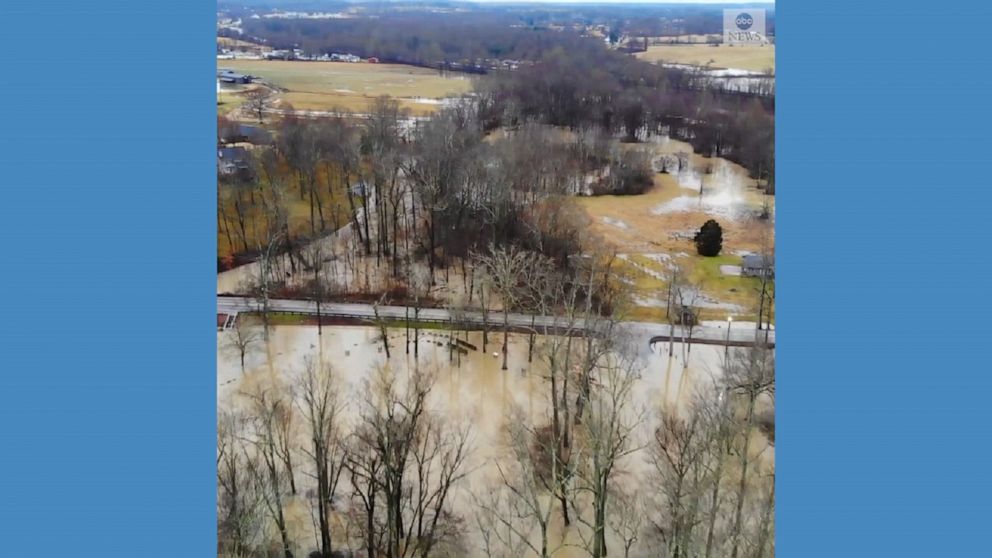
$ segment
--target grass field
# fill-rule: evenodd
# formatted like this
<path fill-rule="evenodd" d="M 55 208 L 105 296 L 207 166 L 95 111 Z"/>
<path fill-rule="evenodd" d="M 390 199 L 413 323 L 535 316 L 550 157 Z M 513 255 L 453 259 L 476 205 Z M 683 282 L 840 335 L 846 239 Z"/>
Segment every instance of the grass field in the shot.
<path fill-rule="evenodd" d="M 711 258 L 698 256 L 694 252 L 675 258 L 690 282 L 700 287 L 704 296 L 712 300 L 738 306 L 737 311 L 723 308 L 703 307 L 696 308 L 699 318 L 705 320 L 722 320 L 732 314 L 736 319 L 753 321 L 757 320 L 756 309 L 760 279 L 726 275 L 720 272 L 720 265 L 740 265 L 740 257 L 726 254 Z M 641 254 L 628 254 L 615 262 L 615 268 L 627 281 L 633 296 L 642 299 L 652 299 L 657 302 L 663 302 L 667 296 L 669 269 L 667 265 L 654 258 Z M 663 304 L 648 306 L 636 304 L 626 309 L 625 318 L 649 321 L 665 321 L 665 308 Z"/>
<path fill-rule="evenodd" d="M 439 106 L 435 100 L 463 94 L 471 90 L 472 82 L 468 76 L 460 74 L 445 78 L 435 71 L 411 66 L 387 64 L 250 60 L 224 60 L 218 62 L 218 66 L 261 77 L 268 83 L 285 90 L 278 96 L 298 110 L 323 110 L 342 109 L 358 112 L 363 112 L 374 97 L 386 95 L 399 99 L 402 105 L 416 115 L 433 113 Z M 422 98 L 433 102 L 418 102 L 417 98 Z"/>
<path fill-rule="evenodd" d="M 663 62 L 707 66 L 715 68 L 730 68 L 756 71 L 775 70 L 775 45 L 738 45 L 734 46 L 723 44 L 716 45 L 692 44 L 681 44 L 679 45 L 662 45 L 650 46 L 646 52 L 635 54 L 638 58 L 652 62 Z"/>

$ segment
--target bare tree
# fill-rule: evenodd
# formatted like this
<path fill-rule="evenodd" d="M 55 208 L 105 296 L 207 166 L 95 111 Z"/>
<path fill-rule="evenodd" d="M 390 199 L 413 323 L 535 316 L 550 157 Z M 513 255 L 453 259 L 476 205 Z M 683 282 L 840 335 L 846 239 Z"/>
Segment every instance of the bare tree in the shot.
<path fill-rule="evenodd" d="M 607 526 L 614 531 L 623 543 L 624 558 L 629 558 L 633 547 L 640 539 L 641 530 L 646 510 L 643 505 L 641 497 L 637 489 L 624 489 L 616 486 L 608 502 L 607 519 Z"/>
<path fill-rule="evenodd" d="M 239 558 L 246 558 L 254 555 L 263 535 L 263 500 L 262 487 L 256 481 L 255 468 L 259 466 L 244 445 L 243 418 L 235 413 L 221 411 L 218 415 L 217 477 L 218 489 L 218 538 L 219 554 Z"/>
<path fill-rule="evenodd" d="M 731 405 L 725 389 L 719 388 L 713 396 L 699 398 L 694 403 L 693 410 L 701 415 L 706 445 L 705 470 L 703 504 L 706 508 L 705 517 L 705 539 L 703 557 L 708 558 L 712 557 L 718 546 L 717 533 L 717 521 L 721 514 L 722 502 L 722 487 L 727 459 L 733 449 L 734 442 L 733 417 Z"/>
<path fill-rule="evenodd" d="M 726 390 L 743 398 L 745 410 L 745 420 L 740 430 L 740 449 L 738 449 L 740 473 L 736 494 L 736 504 L 731 532 L 732 549 L 730 558 L 737 558 L 741 545 L 744 508 L 748 485 L 748 471 L 752 458 L 750 454 L 753 422 L 756 403 L 761 395 L 774 393 L 775 384 L 774 365 L 774 354 L 762 344 L 757 343 L 747 349 L 732 351 L 732 357 L 725 367 L 723 380 Z"/>
<path fill-rule="evenodd" d="M 564 541 L 560 540 L 552 545 L 549 532 L 555 501 L 552 496 L 568 490 L 567 477 L 559 469 L 564 465 L 559 458 L 559 446 L 552 433 L 534 428 L 524 410 L 514 404 L 508 413 L 506 421 L 507 453 L 512 458 L 505 463 L 495 462 L 499 478 L 498 488 L 476 496 L 476 502 L 491 523 L 481 526 L 490 538 L 498 541 L 503 550 L 503 555 L 520 555 L 526 547 L 542 558 L 548 558 L 563 546 Z M 534 539 L 535 528 L 538 536 Z"/>
<path fill-rule="evenodd" d="M 284 235 L 282 231 L 270 229 L 270 234 L 264 246 L 260 244 L 258 248 L 260 254 L 256 276 L 251 278 L 248 290 L 253 293 L 255 299 L 260 306 L 263 325 L 263 337 L 266 345 L 268 345 L 270 329 L 270 301 L 275 290 L 282 282 L 278 276 L 277 269 L 278 264 L 276 250 Z"/>
<path fill-rule="evenodd" d="M 606 535 L 607 511 L 615 472 L 620 460 L 638 449 L 635 445 L 634 434 L 643 417 L 643 412 L 631 407 L 631 391 L 635 381 L 634 361 L 623 356 L 619 352 L 603 359 L 597 368 L 597 385 L 591 394 L 588 412 L 582 423 L 584 436 L 583 465 L 576 468 L 582 483 L 582 490 L 590 495 L 593 515 L 591 520 L 579 516 L 581 521 L 592 530 L 592 541 L 586 540 L 587 549 L 594 558 L 601 558 L 607 555 Z"/>
<path fill-rule="evenodd" d="M 325 257 L 324 239 L 316 239 L 309 244 L 305 249 L 304 254 L 307 258 L 311 273 L 308 289 L 307 290 L 311 299 L 315 302 L 317 315 L 317 320 L 318 336 L 322 336 L 321 303 L 330 295 L 326 278 L 323 272 L 323 265 Z"/>
<path fill-rule="evenodd" d="M 390 349 L 388 339 L 387 321 L 380 316 L 379 309 L 385 300 L 386 293 L 383 293 L 377 301 L 373 303 L 374 320 L 380 331 L 381 338 L 387 359 L 391 358 L 390 353 Z"/>
<path fill-rule="evenodd" d="M 491 244 L 487 252 L 476 256 L 480 265 L 485 269 L 490 283 L 501 299 L 502 307 L 504 336 L 502 350 L 503 354 L 502 369 L 507 371 L 509 319 L 509 314 L 514 308 L 521 295 L 521 288 L 519 284 L 527 272 L 535 263 L 536 254 L 520 250 L 514 246 L 507 248 L 498 248 Z"/>
<path fill-rule="evenodd" d="M 689 411 L 686 419 L 670 413 L 663 413 L 660 426 L 656 429 L 651 445 L 650 457 L 655 485 L 660 487 L 662 501 L 659 507 L 660 516 L 654 521 L 672 558 L 688 558 L 692 553 L 692 535 L 697 522 L 705 475 L 705 462 L 708 446 L 701 413 L 694 409 Z"/>
<path fill-rule="evenodd" d="M 427 400 L 433 385 L 433 376 L 423 371 L 415 371 L 405 378 L 399 378 L 387 369 L 379 369 L 363 388 L 365 394 L 360 424 L 356 431 L 353 449 L 355 458 L 349 458 L 349 467 L 358 485 L 364 488 L 359 496 L 374 518 L 377 509 L 386 517 L 382 536 L 383 552 L 391 558 L 414 556 L 426 557 L 439 545 L 455 543 L 460 535 L 460 523 L 450 509 L 451 490 L 465 475 L 464 465 L 468 454 L 469 428 L 452 425 L 427 408 Z M 369 532 L 377 532 L 373 521 L 369 521 Z M 375 493 L 375 503 L 369 496 Z"/>
<path fill-rule="evenodd" d="M 364 540 L 364 547 L 369 558 L 374 558 L 379 554 L 385 534 L 385 528 L 377 519 L 378 510 L 383 509 L 381 483 L 383 468 L 382 458 L 370 441 L 376 439 L 375 426 L 365 423 L 360 423 L 349 440 L 349 448 L 346 454 L 345 467 L 348 473 L 354 496 L 361 504 L 360 514 L 352 514 L 351 519 L 357 523 Z"/>
<path fill-rule="evenodd" d="M 243 96 L 245 100 L 244 105 L 246 110 L 257 117 L 259 123 L 263 122 L 264 111 L 267 109 L 272 96 L 271 90 L 264 86 L 259 86 L 243 92 Z"/>
<path fill-rule="evenodd" d="M 308 429 L 310 447 L 304 450 L 312 465 L 317 484 L 315 500 L 320 540 L 320 553 L 322 557 L 329 558 L 333 550 L 330 521 L 330 510 L 343 469 L 345 457 L 341 411 L 343 407 L 339 392 L 339 384 L 333 369 L 328 365 L 323 365 L 308 358 L 304 364 L 304 369 L 297 379 L 297 403 L 301 410 Z"/>
<path fill-rule="evenodd" d="M 244 394 L 249 400 L 249 416 L 252 426 L 249 437 L 254 450 L 260 459 L 259 466 L 251 469 L 255 481 L 261 488 L 262 498 L 269 516 L 279 531 L 284 558 L 292 558 L 293 554 L 286 521 L 283 500 L 288 489 L 288 480 L 286 471 L 281 469 L 280 446 L 280 417 L 284 412 L 285 402 L 272 386 L 258 386 L 252 391 Z"/>
<path fill-rule="evenodd" d="M 259 333 L 257 328 L 248 324 L 245 319 L 236 317 L 234 327 L 228 330 L 225 335 L 222 348 L 236 355 L 239 359 L 242 374 L 245 374 L 246 358 L 258 349 L 258 343 L 262 341 L 262 337 Z"/>
<path fill-rule="evenodd" d="M 774 556 L 774 520 L 775 498 L 775 476 L 774 471 L 768 477 L 768 485 L 766 489 L 766 495 L 761 512 L 753 554 L 754 558 L 763 558 L 766 554 L 766 550 L 769 556 Z"/>

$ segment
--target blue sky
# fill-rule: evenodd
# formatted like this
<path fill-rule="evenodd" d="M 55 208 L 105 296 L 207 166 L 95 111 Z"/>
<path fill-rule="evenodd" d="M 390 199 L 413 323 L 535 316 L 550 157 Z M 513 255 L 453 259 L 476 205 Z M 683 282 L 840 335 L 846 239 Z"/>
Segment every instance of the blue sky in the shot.
<path fill-rule="evenodd" d="M 484 3 L 543 3 L 566 4 L 608 4 L 612 3 L 625 4 L 632 4 L 636 3 L 649 4 L 747 4 L 751 5 L 768 4 L 774 5 L 774 2 L 763 2 L 751 0 L 682 0 L 678 1 L 668 0 L 467 0 L 471 2 Z"/>

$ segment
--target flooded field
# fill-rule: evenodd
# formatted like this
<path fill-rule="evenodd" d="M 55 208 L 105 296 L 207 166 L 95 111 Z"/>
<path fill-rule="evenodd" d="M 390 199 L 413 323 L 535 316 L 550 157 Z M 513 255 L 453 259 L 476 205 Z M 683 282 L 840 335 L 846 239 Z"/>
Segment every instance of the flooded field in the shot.
<path fill-rule="evenodd" d="M 774 197 L 765 195 L 743 167 L 720 157 L 707 158 L 692 152 L 690 144 L 661 136 L 654 136 L 641 143 L 624 145 L 626 149 L 645 150 L 656 162 L 665 156 L 669 172 L 655 174 L 653 188 L 644 194 L 633 196 L 603 196 L 579 198 L 578 202 L 590 217 L 592 230 L 617 252 L 620 262 L 619 270 L 627 276 L 626 282 L 633 287 L 631 319 L 664 319 L 667 283 L 673 264 L 678 264 L 702 290 L 697 305 L 707 319 L 722 319 L 728 314 L 752 320 L 754 280 L 721 272 L 739 263 L 742 254 L 761 252 L 774 245 Z M 718 258 L 700 258 L 691 239 L 707 219 L 715 219 L 723 229 L 723 250 Z M 680 170 L 676 160 L 680 154 L 684 163 Z"/>
<path fill-rule="evenodd" d="M 418 360 L 406 352 L 406 331 L 401 329 L 387 330 L 392 358 L 387 359 L 378 329 L 367 327 L 325 327 L 321 336 L 314 326 L 278 326 L 271 328 L 269 343 L 259 342 L 247 356 L 243 372 L 238 351 L 231 351 L 230 332 L 218 333 L 218 409 L 236 409 L 247 404 L 245 394 L 261 386 L 291 385 L 309 358 L 330 364 L 338 377 L 346 421 L 354 425 L 370 378 L 377 369 L 388 368 L 400 382 L 416 367 L 433 372 L 436 380 L 428 403 L 432 411 L 443 416 L 446 424 L 469 425 L 471 450 L 466 463 L 467 476 L 452 495 L 453 509 L 471 526 L 476 521 L 476 501 L 496 487 L 498 466 L 507 467 L 506 422 L 514 408 L 520 409 L 536 426 L 550 422 L 548 367 L 542 352 L 548 340 L 537 338 L 532 362 L 528 362 L 528 337 L 521 335 L 510 335 L 508 370 L 501 370 L 501 334 L 491 333 L 487 348 L 483 352 L 481 333 L 457 333 L 458 337 L 479 348 L 462 354 L 449 352 L 447 331 L 421 331 Z M 677 413 L 698 394 L 711 393 L 720 373 L 724 347 L 696 344 L 688 351 L 677 342 L 672 345 L 672 356 L 668 357 L 669 343 L 649 347 L 645 338 L 632 357 L 633 388 L 630 392 L 630 416 L 640 417 L 633 434 L 633 449 L 644 445 L 656 425 L 662 409 Z M 306 500 L 300 497 L 287 503 L 287 519 L 293 540 L 314 541 L 315 530 Z M 618 462 L 618 479 L 637 479 L 648 472 L 646 454 L 638 449 Z M 477 528 L 466 528 L 464 555 L 481 556 L 482 538 Z M 573 524 L 565 539 L 577 545 L 581 527 Z M 576 548 L 564 548 L 556 556 L 582 556 L 586 554 Z M 557 518 L 551 524 L 553 537 L 564 528 Z M 338 517 L 341 538 L 346 533 L 344 515 Z M 310 482 L 302 477 L 297 481 L 305 485 Z M 773 460 L 773 449 L 766 456 Z"/>
<path fill-rule="evenodd" d="M 693 153 L 690 144 L 661 136 L 653 136 L 648 142 L 625 147 L 645 151 L 655 158 L 669 156 L 671 172 L 655 174 L 655 187 L 645 194 L 637 196 L 602 196 L 582 198 L 578 201 L 592 218 L 594 229 L 621 252 L 631 252 L 650 247 L 674 251 L 690 249 L 692 244 L 672 236 L 673 232 L 694 233 L 706 219 L 716 218 L 724 228 L 724 246 L 734 250 L 758 250 L 762 241 L 762 233 L 771 227 L 759 218 L 766 209 L 773 219 L 774 197 L 762 193 L 743 167 L 720 157 L 707 158 Z M 685 155 L 686 164 L 680 169 L 670 161 L 680 153 Z"/>

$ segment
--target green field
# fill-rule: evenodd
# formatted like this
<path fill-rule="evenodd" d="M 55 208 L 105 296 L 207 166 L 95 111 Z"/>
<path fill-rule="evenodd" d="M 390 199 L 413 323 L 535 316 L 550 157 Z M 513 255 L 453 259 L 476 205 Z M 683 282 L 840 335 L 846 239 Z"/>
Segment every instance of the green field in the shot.
<path fill-rule="evenodd" d="M 472 89 L 472 80 L 464 74 L 455 74 L 450 77 L 441 76 L 437 71 L 405 65 L 331 62 L 243 60 L 220 60 L 217 66 L 261 77 L 265 82 L 284 90 L 278 96 L 298 110 L 325 110 L 342 109 L 357 112 L 365 112 L 370 101 L 376 97 L 386 95 L 399 99 L 403 107 L 415 114 L 428 114 L 435 111 L 440 105 L 429 101 L 464 94 Z M 428 101 L 418 102 L 417 97 Z"/>
<path fill-rule="evenodd" d="M 770 69 L 774 73 L 775 63 L 775 45 L 734 45 L 720 44 L 716 45 L 694 44 L 678 44 L 676 45 L 661 45 L 649 46 L 648 51 L 635 54 L 638 58 L 652 62 L 663 62 L 704 66 L 715 68 L 730 68 L 764 72 Z"/>
<path fill-rule="evenodd" d="M 725 275 L 720 272 L 719 265 L 740 265 L 741 258 L 733 255 L 722 255 L 710 258 L 694 255 L 679 260 L 690 283 L 699 286 L 705 295 L 721 302 L 739 305 L 742 311 L 733 313 L 736 319 L 756 320 L 756 309 L 761 280 L 754 278 Z M 647 269 L 666 278 L 670 272 L 667 267 L 656 260 L 643 255 L 632 254 L 625 257 L 630 261 L 619 260 L 614 264 L 618 273 L 631 282 L 632 294 L 663 300 L 669 287 L 666 281 L 643 270 Z M 665 307 L 635 307 L 629 309 L 627 318 L 643 320 L 664 320 Z M 697 312 L 701 320 L 723 320 L 729 312 L 725 310 L 701 307 Z"/>

